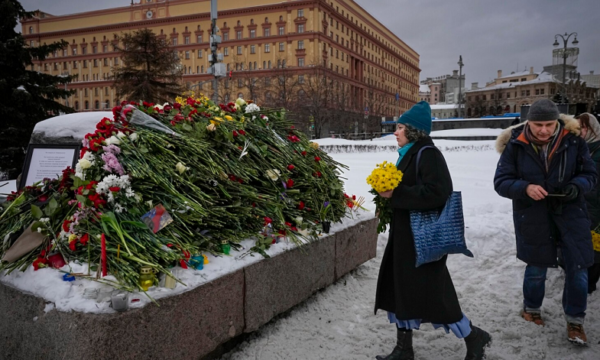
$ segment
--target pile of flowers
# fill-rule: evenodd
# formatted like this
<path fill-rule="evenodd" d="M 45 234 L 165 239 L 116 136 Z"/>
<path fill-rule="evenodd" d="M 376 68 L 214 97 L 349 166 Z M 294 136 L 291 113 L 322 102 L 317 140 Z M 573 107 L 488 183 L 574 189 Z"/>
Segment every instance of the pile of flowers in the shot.
<path fill-rule="evenodd" d="M 236 248 L 241 240 L 251 238 L 256 240 L 252 251 L 266 255 L 265 250 L 283 236 L 298 244 L 315 239 L 323 222 L 335 222 L 346 216 L 348 208 L 358 204 L 344 196 L 343 184 L 338 177 L 345 166 L 336 162 L 292 126 L 282 111 L 266 110 L 242 100 L 218 105 L 203 96 L 192 96 L 179 97 L 174 104 L 123 103 L 113 109 L 114 119 L 102 118 L 94 131 L 85 136 L 79 160 L 74 170 L 66 169 L 61 179 L 49 180 L 12 195 L 0 214 L 0 238 L 5 240 L 0 248 L 0 258 L 29 224 L 44 235 L 44 243 L 16 262 L 0 262 L 0 270 L 24 270 L 32 264 L 37 268 L 51 265 L 50 257 L 58 255 L 67 263 L 74 261 L 88 263 L 95 273 L 85 274 L 109 282 L 101 276 L 109 274 L 115 277 L 111 284 L 129 290 L 139 289 L 140 267 L 149 266 L 154 272 L 172 275 L 169 269 L 175 265 L 186 267 L 192 255 L 204 253 L 227 254 L 230 247 Z M 169 221 L 153 229 L 143 216 L 159 208 L 168 214 Z"/>
<path fill-rule="evenodd" d="M 385 162 L 376 165 L 376 167 L 366 179 L 367 182 L 372 188 L 370 192 L 375 196 L 374 201 L 376 205 L 376 213 L 379 218 L 378 231 L 380 233 L 385 232 L 392 219 L 392 211 L 389 204 L 390 200 L 382 197 L 378 194 L 395 189 L 402 180 L 403 174 L 394 164 L 386 161 Z"/>

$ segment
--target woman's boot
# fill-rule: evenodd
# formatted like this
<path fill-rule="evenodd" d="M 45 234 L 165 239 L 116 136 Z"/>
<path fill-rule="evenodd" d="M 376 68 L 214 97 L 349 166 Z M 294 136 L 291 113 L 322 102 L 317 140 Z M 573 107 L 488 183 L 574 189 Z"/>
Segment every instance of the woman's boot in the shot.
<path fill-rule="evenodd" d="M 480 328 L 476 327 L 471 324 L 471 333 L 464 339 L 467 347 L 467 354 L 464 360 L 480 360 L 484 359 L 485 355 L 485 348 L 490 346 L 492 341 L 490 334 Z"/>
<path fill-rule="evenodd" d="M 397 329 L 397 343 L 391 354 L 387 355 L 388 356 L 382 355 L 376 356 L 376 360 L 414 360 L 414 353 L 412 345 L 412 330 L 401 329 Z"/>

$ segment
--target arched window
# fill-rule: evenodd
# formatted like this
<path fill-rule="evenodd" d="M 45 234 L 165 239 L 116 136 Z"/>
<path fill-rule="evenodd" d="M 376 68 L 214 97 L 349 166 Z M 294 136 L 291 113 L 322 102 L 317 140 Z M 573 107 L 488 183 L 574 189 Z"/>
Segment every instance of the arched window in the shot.
<path fill-rule="evenodd" d="M 244 97 L 243 98 L 243 93 L 238 93 L 238 97 L 239 99 L 243 99 Z"/>
<path fill-rule="evenodd" d="M 268 69 L 271 69 L 271 62 L 269 59 L 268 64 Z"/>
<path fill-rule="evenodd" d="M 88 110 L 89 110 L 89 101 L 86 100 L 85 103 L 85 108 L 83 109 Z"/>
<path fill-rule="evenodd" d="M 110 105 L 109 100 L 106 100 L 105 103 L 105 109 L 109 109 Z"/>
<path fill-rule="evenodd" d="M 254 65 L 254 70 L 258 69 L 257 68 L 257 63 L 255 60 Z"/>
<path fill-rule="evenodd" d="M 79 101 L 75 101 L 74 109 L 77 110 L 79 110 Z"/>
<path fill-rule="evenodd" d="M 266 69 L 266 61 L 263 61 L 263 67 L 261 68 Z"/>
<path fill-rule="evenodd" d="M 97 111 L 99 108 L 99 102 L 97 99 L 94 104 L 95 105 L 94 107 Z"/>

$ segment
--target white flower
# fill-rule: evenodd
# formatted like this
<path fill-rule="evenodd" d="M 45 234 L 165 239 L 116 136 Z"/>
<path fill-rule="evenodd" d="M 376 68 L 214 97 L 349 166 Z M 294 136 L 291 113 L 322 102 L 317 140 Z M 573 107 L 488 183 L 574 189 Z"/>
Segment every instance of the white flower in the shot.
<path fill-rule="evenodd" d="M 148 205 L 148 207 L 152 207 L 153 205 L 153 204 L 152 200 L 149 200 L 144 203 Z"/>
<path fill-rule="evenodd" d="M 37 230 L 38 233 L 41 233 L 42 232 L 42 228 L 40 227 L 38 227 Z"/>
<path fill-rule="evenodd" d="M 246 104 L 245 100 L 241 98 L 238 98 L 235 102 L 238 108 L 239 107 L 240 107 Z"/>
<path fill-rule="evenodd" d="M 252 104 L 248 104 L 245 110 L 245 113 L 259 112 L 260 111 L 260 107 L 257 105 L 253 103 Z"/>
<path fill-rule="evenodd" d="M 117 138 L 121 139 L 126 137 L 126 136 L 123 132 L 119 131 L 116 136 Z"/>
<path fill-rule="evenodd" d="M 49 218 L 40 218 L 40 220 L 38 221 L 46 223 L 49 222 Z"/>
<path fill-rule="evenodd" d="M 109 145 L 113 144 L 114 145 L 120 145 L 121 142 L 120 141 L 117 137 L 113 135 L 113 136 L 109 137 L 111 138 L 105 140 L 106 144 Z"/>
<path fill-rule="evenodd" d="M 303 222 L 303 218 L 300 216 L 299 216 L 294 219 L 297 224 L 301 224 Z"/>
<path fill-rule="evenodd" d="M 90 168 L 92 165 L 92 164 L 89 160 L 85 159 L 80 159 L 77 165 L 83 170 Z"/>
<path fill-rule="evenodd" d="M 266 173 L 267 177 L 269 177 L 272 181 L 276 181 L 279 178 L 280 172 L 279 170 L 274 169 L 272 170 L 267 170 Z"/>
<path fill-rule="evenodd" d="M 183 163 L 179 162 L 176 164 L 176 168 L 179 173 L 182 174 L 187 170 L 189 170 L 189 167 L 186 167 Z"/>
<path fill-rule="evenodd" d="M 138 137 L 137 133 L 133 133 L 129 135 L 130 140 L 133 142 L 137 140 L 138 138 Z"/>
<path fill-rule="evenodd" d="M 214 131 L 216 130 L 216 126 L 215 125 L 211 123 L 212 124 L 210 124 L 205 128 L 209 131 Z"/>
<path fill-rule="evenodd" d="M 126 197 L 129 198 L 134 197 L 136 195 L 134 191 L 130 188 L 127 188 L 125 192 L 126 192 Z"/>
<path fill-rule="evenodd" d="M 164 106 L 162 105 L 157 104 L 153 106 L 155 107 L 153 108 L 156 108 L 160 110 L 163 110 Z"/>
<path fill-rule="evenodd" d="M 117 203 L 114 207 L 114 211 L 117 213 L 121 213 L 126 211 L 126 207 L 125 209 L 124 207 Z"/>
<path fill-rule="evenodd" d="M 141 202 L 142 200 L 142 196 L 140 194 L 136 193 L 134 195 L 135 199 L 137 202 Z"/>

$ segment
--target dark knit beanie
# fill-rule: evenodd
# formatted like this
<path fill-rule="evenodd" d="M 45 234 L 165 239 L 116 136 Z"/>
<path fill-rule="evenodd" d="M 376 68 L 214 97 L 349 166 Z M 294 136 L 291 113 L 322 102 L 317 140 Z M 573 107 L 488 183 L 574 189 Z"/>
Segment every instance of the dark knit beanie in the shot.
<path fill-rule="evenodd" d="M 413 106 L 413 107 L 399 117 L 397 123 L 411 126 L 415 128 L 424 132 L 429 135 L 431 131 L 432 126 L 431 109 L 428 103 L 424 101 L 421 101 Z"/>
<path fill-rule="evenodd" d="M 530 108 L 527 116 L 528 120 L 533 121 L 551 121 L 556 120 L 560 117 L 559 111 L 555 103 L 548 99 L 541 99 L 536 101 L 532 104 Z"/>

